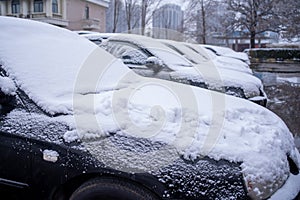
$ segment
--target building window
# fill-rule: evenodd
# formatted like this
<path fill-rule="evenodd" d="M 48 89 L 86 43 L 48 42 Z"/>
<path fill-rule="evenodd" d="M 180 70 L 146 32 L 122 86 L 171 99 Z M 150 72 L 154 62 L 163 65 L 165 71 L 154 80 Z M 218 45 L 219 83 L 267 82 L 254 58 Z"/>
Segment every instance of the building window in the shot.
<path fill-rule="evenodd" d="M 43 12 L 43 0 L 34 0 L 34 12 Z"/>
<path fill-rule="evenodd" d="M 85 19 L 89 19 L 89 6 L 86 6 L 85 9 Z"/>
<path fill-rule="evenodd" d="M 58 13 L 58 1 L 56 0 L 52 0 L 52 12 L 54 13 Z"/>
<path fill-rule="evenodd" d="M 20 1 L 18 0 L 14 0 L 11 2 L 12 12 L 13 14 L 20 13 Z"/>

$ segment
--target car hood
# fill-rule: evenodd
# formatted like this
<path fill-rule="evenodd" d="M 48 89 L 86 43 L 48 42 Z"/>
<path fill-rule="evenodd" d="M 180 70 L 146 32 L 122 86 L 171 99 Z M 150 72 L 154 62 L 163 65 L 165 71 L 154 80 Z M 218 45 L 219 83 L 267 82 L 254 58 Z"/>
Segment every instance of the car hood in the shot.
<path fill-rule="evenodd" d="M 208 88 L 213 90 L 222 91 L 226 87 L 240 88 L 243 89 L 246 98 L 252 98 L 260 95 L 263 90 L 263 86 L 261 81 L 257 78 L 252 75 L 237 71 L 228 69 L 215 67 L 212 61 L 206 63 L 206 65 L 197 65 L 193 68 L 189 67 L 176 67 L 174 72 L 171 73 L 171 77 L 175 79 L 184 79 L 191 80 L 195 82 L 205 82 L 208 86 Z"/>
<path fill-rule="evenodd" d="M 21 89 L 40 107 L 48 114 L 53 115 L 52 120 L 57 120 L 68 125 L 69 129 L 64 135 L 65 142 L 71 142 L 79 138 L 88 146 L 94 141 L 99 141 L 115 133 L 128 135 L 166 144 L 166 152 L 171 152 L 170 155 L 179 155 L 188 160 L 193 160 L 203 156 L 208 156 L 216 160 L 225 159 L 230 161 L 243 163 L 241 167 L 247 181 L 253 186 L 252 191 L 258 195 L 264 193 L 258 184 L 263 184 L 268 190 L 275 190 L 283 184 L 289 173 L 289 167 L 287 161 L 287 154 L 297 161 L 297 154 L 292 135 L 287 127 L 281 119 L 269 110 L 248 101 L 203 89 L 167 81 L 140 77 L 126 67 L 123 63 L 85 39 L 72 32 L 45 24 L 27 20 L 4 17 L 0 17 L 0 25 L 2 30 L 0 34 L 0 63 L 14 83 Z M 154 157 L 149 156 L 147 164 L 138 161 L 135 168 L 145 170 L 151 166 L 160 166 L 168 161 L 169 157 L 163 157 L 168 153 L 161 153 L 159 148 Z M 121 151 L 111 155 L 121 159 L 123 164 L 132 166 L 131 159 L 127 159 L 131 150 L 125 146 Z M 97 154 L 96 148 L 88 148 L 91 153 Z M 146 157 L 146 153 L 140 153 L 138 157 Z M 13 112 L 8 117 L 17 113 Z M 64 116 L 54 117 L 59 114 Z"/>

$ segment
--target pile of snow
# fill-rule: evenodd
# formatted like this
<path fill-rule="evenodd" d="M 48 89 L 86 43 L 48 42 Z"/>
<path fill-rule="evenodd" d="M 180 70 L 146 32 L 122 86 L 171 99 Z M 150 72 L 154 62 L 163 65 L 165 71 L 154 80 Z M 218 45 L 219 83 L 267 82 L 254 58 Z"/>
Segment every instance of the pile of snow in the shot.
<path fill-rule="evenodd" d="M 45 24 L 20 19 L 0 17 L 0 41 L 1 45 L 0 54 L 0 62 L 9 75 L 17 84 L 36 103 L 45 111 L 51 114 L 65 113 L 65 115 L 51 118 L 69 125 L 70 130 L 63 137 L 68 141 L 92 139 L 102 138 L 112 133 L 131 135 L 135 137 L 144 137 L 154 141 L 159 141 L 175 147 L 179 153 L 187 159 L 193 160 L 202 155 L 206 155 L 217 160 L 224 159 L 234 162 L 242 162 L 241 167 L 247 181 L 253 185 L 252 193 L 262 197 L 265 190 L 276 191 L 285 181 L 289 175 L 289 168 L 286 158 L 287 153 L 298 163 L 299 154 L 295 147 L 292 135 L 282 120 L 270 111 L 249 101 L 186 85 L 155 79 L 150 79 L 141 77 L 132 72 L 118 60 L 100 48 L 71 32 Z M 150 164 L 159 158 L 148 160 Z M 295 184 L 299 185 L 299 175 Z M 17 113 L 12 112 L 9 117 Z M 124 165 L 129 164 L 124 160 Z"/>
<path fill-rule="evenodd" d="M 0 76 L 0 89 L 4 94 L 9 95 L 15 95 L 15 93 L 17 89 L 14 83 L 10 78 L 6 77 L 4 77 Z"/>

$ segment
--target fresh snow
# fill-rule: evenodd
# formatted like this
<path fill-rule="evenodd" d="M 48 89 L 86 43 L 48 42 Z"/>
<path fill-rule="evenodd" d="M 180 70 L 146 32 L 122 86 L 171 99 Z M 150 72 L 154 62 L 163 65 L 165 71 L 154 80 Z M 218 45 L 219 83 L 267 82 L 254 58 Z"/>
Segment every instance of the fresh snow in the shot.
<path fill-rule="evenodd" d="M 298 192 L 300 176 L 291 176 L 285 155 L 289 154 L 299 167 L 299 154 L 295 147 L 292 135 L 282 120 L 272 112 L 260 106 L 246 100 L 191 86 L 161 80 L 140 77 L 128 69 L 122 62 L 98 47 L 73 33 L 60 28 L 37 22 L 14 18 L 0 17 L 0 26 L 2 30 L 0 34 L 0 63 L 17 85 L 28 94 L 31 99 L 45 111 L 51 114 L 65 114 L 51 119 L 67 124 L 70 130 L 64 134 L 64 138 L 68 143 L 80 139 L 84 141 L 106 137 L 115 132 L 122 134 L 148 138 L 151 140 L 165 143 L 175 147 L 178 153 L 190 160 L 206 155 L 217 160 L 224 159 L 234 162 L 242 162 L 241 167 L 246 180 L 254 187 L 250 193 L 264 198 L 263 190 L 276 191 L 290 177 L 286 183 L 279 191 L 281 196 L 288 198 L 292 190 L 293 195 Z M 23 113 L 14 111 L 7 116 L 18 119 Z M 151 159 L 150 163 L 159 162 L 159 159 Z M 127 165 L 130 160 L 125 159 L 122 164 Z"/>
<path fill-rule="evenodd" d="M 300 82 L 300 78 L 298 77 L 277 77 L 277 82 L 283 82 L 299 84 Z"/>
<path fill-rule="evenodd" d="M 210 60 L 206 54 L 203 59 L 190 49 L 178 42 L 162 40 L 153 40 L 153 39 L 137 35 L 119 34 L 111 38 L 111 43 L 109 46 L 109 52 L 111 52 L 115 55 L 119 55 L 116 51 L 120 50 L 114 47 L 114 41 L 128 41 L 141 47 L 141 48 L 145 48 L 161 60 L 170 68 L 175 71 L 170 73 L 172 78 L 183 80 L 191 80 L 208 84 L 209 89 L 212 89 L 222 91 L 224 87 L 229 87 L 242 88 L 245 94 L 246 98 L 251 98 L 260 96 L 260 91 L 263 91 L 263 86 L 261 81 L 249 72 L 247 66 L 243 71 L 243 66 L 239 66 L 240 71 L 221 67 L 214 60 Z M 180 56 L 178 52 L 169 47 L 166 43 L 174 46 L 181 51 L 188 52 L 190 53 L 187 57 L 197 63 L 193 65 L 189 60 L 182 56 Z M 126 52 L 126 54 L 131 55 L 135 52 Z M 138 61 L 139 65 L 144 62 Z M 135 58 L 138 56 L 133 56 L 131 57 Z"/>
<path fill-rule="evenodd" d="M 248 98 L 254 98 L 260 96 L 260 90 L 263 91 L 262 84 L 260 80 L 254 76 L 232 70 L 228 70 L 220 68 L 214 68 L 207 66 L 201 66 L 194 68 L 182 68 L 179 70 L 171 73 L 172 78 L 192 80 L 199 82 L 204 82 L 208 84 L 209 89 L 213 89 L 221 92 L 224 86 L 231 87 L 242 88 L 247 99 Z"/>
<path fill-rule="evenodd" d="M 207 51 L 199 45 L 196 45 L 199 47 L 192 47 L 193 45 L 191 44 L 179 42 L 168 40 L 160 40 L 161 42 L 170 46 L 170 45 L 174 47 L 186 55 L 183 55 L 192 62 L 194 62 L 201 65 L 202 66 L 210 65 L 210 63 L 213 63 L 213 65 L 209 67 L 214 67 L 226 69 L 233 70 L 250 74 L 252 74 L 252 71 L 247 64 L 238 60 L 229 58 L 228 57 L 218 56 L 212 56 Z"/>
<path fill-rule="evenodd" d="M 241 60 L 247 63 L 250 63 L 249 58 L 247 54 L 242 52 L 237 52 L 227 47 L 216 46 L 210 45 L 202 45 L 203 47 L 212 49 L 218 54 L 225 57 L 228 57 L 236 59 Z"/>
<path fill-rule="evenodd" d="M 14 83 L 10 78 L 6 77 L 4 77 L 0 76 L 0 89 L 4 94 L 9 95 L 14 95 L 17 89 Z"/>

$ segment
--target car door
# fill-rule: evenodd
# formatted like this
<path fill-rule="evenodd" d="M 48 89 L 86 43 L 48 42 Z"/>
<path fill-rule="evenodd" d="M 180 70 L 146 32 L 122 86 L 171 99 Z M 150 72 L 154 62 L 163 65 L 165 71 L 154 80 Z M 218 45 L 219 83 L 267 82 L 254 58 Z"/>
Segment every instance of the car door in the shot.
<path fill-rule="evenodd" d="M 63 144 L 56 144 L 51 142 L 51 139 L 47 138 L 46 131 L 43 133 L 44 139 L 39 138 L 31 140 L 32 144 L 32 185 L 35 189 L 35 199 L 44 199 L 48 198 L 54 191 L 66 181 L 66 167 L 68 163 L 67 156 L 68 151 L 68 147 Z"/>
<path fill-rule="evenodd" d="M 6 95 L 2 92 L 0 92 L 0 156 L 0 192 L 7 191 L 11 190 L 11 189 L 19 191 L 26 190 L 29 188 L 31 165 L 30 167 L 31 152 L 31 144 L 25 134 L 16 129 L 15 128 L 13 123 L 9 123 L 8 121 L 7 115 L 13 111 L 15 106 L 12 102 L 16 102 L 13 96 Z"/>

